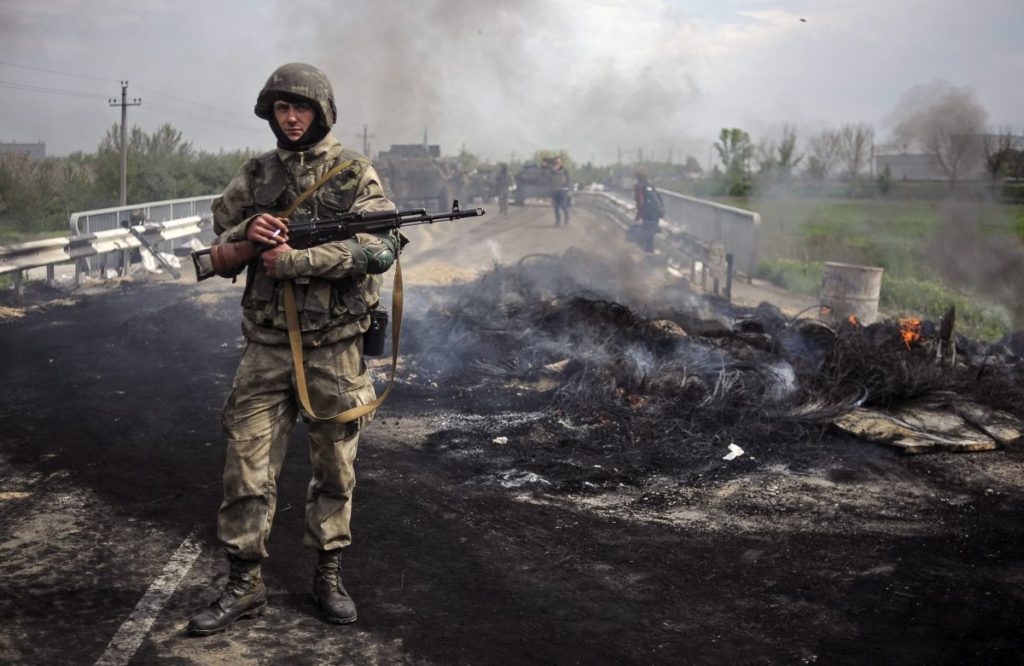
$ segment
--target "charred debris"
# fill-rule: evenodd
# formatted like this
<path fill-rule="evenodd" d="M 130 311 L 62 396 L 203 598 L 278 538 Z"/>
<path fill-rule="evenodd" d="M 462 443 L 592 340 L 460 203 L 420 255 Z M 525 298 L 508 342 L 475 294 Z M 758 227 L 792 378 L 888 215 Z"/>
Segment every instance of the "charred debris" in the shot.
<path fill-rule="evenodd" d="M 1021 434 L 1015 429 L 1024 415 L 1024 336 L 989 344 L 958 337 L 952 310 L 941 322 L 885 321 L 865 326 L 852 319 L 831 327 L 817 320 L 817 311 L 792 319 L 765 302 L 755 309 L 739 308 L 721 299 L 696 295 L 679 281 L 659 282 L 637 275 L 623 281 L 621 267 L 571 249 L 564 256 L 532 255 L 511 266 L 497 266 L 473 282 L 435 290 L 409 304 L 400 378 L 404 393 L 432 396 L 432 409 L 456 408 L 479 416 L 452 419 L 432 437 L 432 446 L 455 452 L 498 446 L 511 463 L 550 470 L 553 458 L 560 460 L 559 487 L 570 489 L 604 485 L 622 476 L 680 471 L 700 459 L 717 461 L 732 442 L 752 454 L 783 459 L 809 447 L 822 447 L 842 432 L 894 444 L 865 427 L 855 415 L 891 416 L 903 424 L 904 410 L 922 408 L 942 414 L 959 414 L 985 434 L 994 413 L 1004 426 L 992 447 L 1012 444 Z M 929 448 L 902 447 L 910 452 Z"/>

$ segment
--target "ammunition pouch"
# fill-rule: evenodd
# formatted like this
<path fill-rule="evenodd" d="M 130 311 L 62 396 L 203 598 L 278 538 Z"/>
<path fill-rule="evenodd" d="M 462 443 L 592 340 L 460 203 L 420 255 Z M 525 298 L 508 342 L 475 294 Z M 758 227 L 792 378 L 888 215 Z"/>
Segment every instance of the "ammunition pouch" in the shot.
<path fill-rule="evenodd" d="M 387 330 L 389 318 L 388 311 L 378 306 L 371 311 L 371 324 L 367 331 L 363 333 L 363 354 L 366 356 L 382 356 L 385 352 L 385 343 L 387 336 Z"/>

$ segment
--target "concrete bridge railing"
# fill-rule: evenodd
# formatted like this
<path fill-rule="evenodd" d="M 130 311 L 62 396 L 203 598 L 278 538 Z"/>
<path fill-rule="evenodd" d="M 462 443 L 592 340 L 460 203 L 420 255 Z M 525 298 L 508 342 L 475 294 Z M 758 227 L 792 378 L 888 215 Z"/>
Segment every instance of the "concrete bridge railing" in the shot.
<path fill-rule="evenodd" d="M 724 245 L 727 252 L 733 255 L 735 268 L 750 278 L 756 270 L 758 241 L 761 219 L 758 213 L 659 189 L 663 197 L 666 211 L 666 223 L 671 227 L 709 244 L 719 242 Z"/>

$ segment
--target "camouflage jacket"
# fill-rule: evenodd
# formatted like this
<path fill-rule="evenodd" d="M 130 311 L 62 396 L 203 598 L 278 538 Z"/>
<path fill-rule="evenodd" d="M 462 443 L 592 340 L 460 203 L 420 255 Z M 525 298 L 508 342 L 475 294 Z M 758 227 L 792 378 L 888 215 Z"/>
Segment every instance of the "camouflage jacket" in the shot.
<path fill-rule="evenodd" d="M 317 347 L 357 335 L 369 328 L 371 311 L 379 302 L 380 275 L 367 273 L 367 255 L 377 258 L 374 274 L 387 270 L 400 249 L 397 234 L 358 234 L 354 241 L 331 242 L 306 249 L 286 251 L 275 265 L 280 279 L 269 277 L 259 259 L 249 263 L 243 299 L 243 333 L 248 340 L 271 345 L 288 345 L 283 286 L 286 279 L 293 281 L 304 346 Z M 216 243 L 244 240 L 249 222 L 260 213 L 282 214 L 297 197 L 330 169 L 348 160 L 352 164 L 327 182 L 302 205 L 307 214 L 320 217 L 352 211 L 394 210 L 394 204 L 385 197 L 378 175 L 367 158 L 344 148 L 330 133 L 319 144 L 301 153 L 278 149 L 249 160 L 237 172 L 222 195 L 212 205 Z"/>

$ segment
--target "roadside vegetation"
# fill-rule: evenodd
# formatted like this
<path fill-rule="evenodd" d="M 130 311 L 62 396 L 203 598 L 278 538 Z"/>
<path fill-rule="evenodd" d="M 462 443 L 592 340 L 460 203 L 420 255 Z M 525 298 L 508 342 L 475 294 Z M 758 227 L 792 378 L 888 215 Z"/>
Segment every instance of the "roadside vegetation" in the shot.
<path fill-rule="evenodd" d="M 840 262 L 884 268 L 879 307 L 887 314 L 938 319 L 951 304 L 957 307 L 958 331 L 975 338 L 994 339 L 1024 328 L 1024 196 L 1024 136 L 1010 127 L 987 127 L 987 114 L 969 90 L 937 82 L 907 90 L 888 119 L 891 134 L 881 143 L 870 124 L 849 124 L 824 130 L 799 142 L 795 128 L 784 125 L 778 134 L 756 139 L 740 128 L 723 128 L 713 146 L 717 159 L 709 174 L 691 157 L 685 164 L 646 165 L 659 187 L 755 211 L 761 215 L 756 276 L 802 294 L 820 295 L 823 262 Z M 916 175 L 895 175 L 886 157 L 897 158 L 892 164 L 902 164 Z"/>
<path fill-rule="evenodd" d="M 1013 283 L 1020 278 L 999 258 L 1024 247 L 1024 205 L 948 200 L 939 201 L 880 199 L 823 199 L 781 195 L 776 197 L 716 198 L 724 203 L 759 212 L 762 224 L 759 240 L 760 260 L 756 276 L 788 289 L 817 297 L 821 291 L 823 262 L 832 261 L 885 268 L 880 297 L 880 309 L 892 315 L 938 319 L 951 304 L 957 307 L 959 331 L 974 338 L 993 339 L 1002 337 L 1015 327 Z"/>
<path fill-rule="evenodd" d="M 18 154 L 0 154 L 0 242 L 20 242 L 68 233 L 68 218 L 72 212 L 118 206 L 120 187 L 120 130 L 116 124 L 102 140 L 94 153 L 75 152 L 68 156 L 37 159 Z M 127 198 L 128 204 L 207 195 L 221 191 L 242 162 L 253 154 L 249 151 L 210 153 L 195 150 L 169 123 L 150 133 L 134 126 L 128 134 Z"/>
<path fill-rule="evenodd" d="M 782 196 L 758 198 L 716 198 L 724 203 L 757 212 L 761 215 L 757 277 L 797 292 L 815 296 L 821 295 L 823 262 L 832 261 L 884 268 L 879 307 L 887 314 L 938 319 L 951 304 L 957 307 L 958 330 L 972 338 L 997 339 L 1012 331 L 1019 312 L 1014 312 L 1013 273 L 998 258 L 1024 246 L 1024 206 L 1018 204 L 880 199 L 827 199 Z"/>

